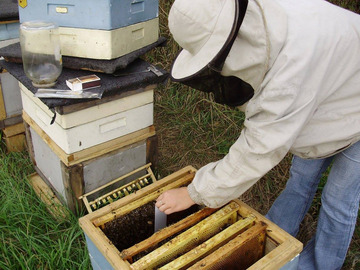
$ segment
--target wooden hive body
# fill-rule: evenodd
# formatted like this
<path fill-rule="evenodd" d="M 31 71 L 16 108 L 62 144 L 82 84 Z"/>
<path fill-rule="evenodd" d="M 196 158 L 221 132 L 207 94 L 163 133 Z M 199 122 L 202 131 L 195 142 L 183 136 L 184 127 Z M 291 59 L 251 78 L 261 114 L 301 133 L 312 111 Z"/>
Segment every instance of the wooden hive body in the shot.
<path fill-rule="evenodd" d="M 298 262 L 298 255 L 303 247 L 301 243 L 241 201 L 236 199 L 220 209 L 197 208 L 185 215 L 178 214 L 178 218 L 168 215 L 168 226 L 139 240 L 138 235 L 146 231 L 145 227 L 152 226 L 151 212 L 147 217 L 145 209 L 154 209 L 154 202 L 159 195 L 166 190 L 187 185 L 192 181 L 196 170 L 189 166 L 158 181 L 132 194 L 83 217 L 79 221 L 81 226 L 84 231 L 92 264 L 94 269 L 296 269 Z M 136 221 L 143 226 L 141 230 L 134 231 L 132 227 L 137 226 Z M 126 227 L 129 221 L 133 220 L 133 225 Z M 142 219 L 135 216 L 140 212 Z M 113 228 L 116 228 L 116 233 L 112 233 Z M 124 232 L 126 236 L 121 237 Z"/>
<path fill-rule="evenodd" d="M 68 205 L 71 210 L 75 210 L 79 202 L 78 197 L 83 194 L 92 190 L 145 164 L 150 161 L 155 162 L 156 157 L 157 141 L 155 131 L 153 127 L 146 128 L 127 135 L 70 155 L 66 154 L 53 140 L 34 123 L 30 125 L 25 122 L 28 148 L 31 158 L 35 166 L 37 172 L 55 192 L 64 204 Z"/>
<path fill-rule="evenodd" d="M 73 1 L 57 0 L 39 0 L 35 1 L 27 1 L 26 5 L 19 8 L 20 22 L 35 20 L 53 21 L 62 27 L 69 27 L 91 29 L 95 29 L 110 30 L 149 20 L 158 17 L 158 0 L 137 0 L 133 1 L 115 0 L 104 0 L 100 1 L 92 0 L 81 0 Z"/>
<path fill-rule="evenodd" d="M 55 113 L 52 111 L 21 84 L 20 84 L 23 107 L 24 112 L 23 117 L 28 124 L 34 123 L 42 129 L 65 153 L 70 154 L 87 149 L 92 147 L 148 127 L 153 125 L 153 86 L 142 92 L 122 98 L 114 99 L 105 103 L 71 112 L 67 114 L 60 114 L 56 113 L 55 122 L 51 124 Z"/>
<path fill-rule="evenodd" d="M 102 30 L 78 28 L 62 27 L 59 28 L 61 48 L 62 55 L 75 57 L 110 60 L 123 56 L 151 44 L 156 42 L 159 37 L 159 18 L 155 18 L 150 20 L 111 30 Z"/>

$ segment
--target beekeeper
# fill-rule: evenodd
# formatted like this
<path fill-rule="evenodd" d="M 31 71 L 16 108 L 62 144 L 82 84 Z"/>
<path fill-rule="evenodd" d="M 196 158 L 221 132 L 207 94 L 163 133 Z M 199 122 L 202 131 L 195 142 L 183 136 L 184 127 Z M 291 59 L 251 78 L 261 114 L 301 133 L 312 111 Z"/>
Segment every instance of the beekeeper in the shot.
<path fill-rule="evenodd" d="M 198 87 L 202 79 L 207 87 L 212 78 L 220 84 L 211 89 L 219 101 L 234 106 L 241 106 L 245 113 L 244 129 L 225 157 L 198 170 L 193 181 L 188 187 L 170 190 L 158 196 L 156 206 L 167 214 L 185 209 L 195 204 L 216 208 L 241 195 L 284 158 L 289 151 L 294 155 L 287 185 L 266 216 L 295 237 L 303 219 L 311 204 L 322 173 L 332 164 L 326 184 L 322 192 L 322 204 L 315 235 L 300 255 L 300 269 L 340 269 L 344 261 L 355 227 L 359 205 L 360 191 L 360 16 L 322 0 L 219 0 L 175 0 L 169 14 L 169 27 L 174 39 L 183 49 L 174 62 L 171 72 L 173 80 Z"/>

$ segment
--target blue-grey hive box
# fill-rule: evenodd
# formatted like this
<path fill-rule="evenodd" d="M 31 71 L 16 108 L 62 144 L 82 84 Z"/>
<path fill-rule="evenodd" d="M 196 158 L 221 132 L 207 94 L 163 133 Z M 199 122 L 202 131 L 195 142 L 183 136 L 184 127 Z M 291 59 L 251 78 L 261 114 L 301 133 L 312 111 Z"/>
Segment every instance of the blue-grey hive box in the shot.
<path fill-rule="evenodd" d="M 0 22 L 0 41 L 1 41 L 18 38 L 19 36 L 19 25 L 20 25 L 18 21 L 11 21 L 9 22 Z"/>
<path fill-rule="evenodd" d="M 158 17 L 158 0 L 74 0 L 28 0 L 19 2 L 19 10 L 20 22 L 35 20 L 43 20 L 55 22 L 61 27 L 82 28 L 88 29 L 111 30 L 146 21 Z"/>

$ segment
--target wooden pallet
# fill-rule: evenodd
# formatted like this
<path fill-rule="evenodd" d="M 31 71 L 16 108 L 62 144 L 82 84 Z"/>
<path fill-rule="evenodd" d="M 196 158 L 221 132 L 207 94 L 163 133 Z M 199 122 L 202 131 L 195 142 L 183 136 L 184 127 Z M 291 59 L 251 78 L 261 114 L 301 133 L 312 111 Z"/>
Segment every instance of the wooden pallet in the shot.
<path fill-rule="evenodd" d="M 56 219 L 60 220 L 67 219 L 69 216 L 69 211 L 65 208 L 63 204 L 58 198 L 54 192 L 49 186 L 37 173 L 32 173 L 34 174 L 29 175 L 27 179 L 29 183 L 32 187 L 37 195 L 45 204 L 48 210 L 52 216 Z"/>

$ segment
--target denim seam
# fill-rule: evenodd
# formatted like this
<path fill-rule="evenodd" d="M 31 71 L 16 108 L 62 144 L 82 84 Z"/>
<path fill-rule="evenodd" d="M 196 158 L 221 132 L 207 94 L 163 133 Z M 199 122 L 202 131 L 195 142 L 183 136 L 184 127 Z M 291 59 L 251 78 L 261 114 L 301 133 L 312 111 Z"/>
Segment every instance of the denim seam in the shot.
<path fill-rule="evenodd" d="M 356 220 L 349 225 L 351 226 L 347 226 L 347 233 L 349 237 L 347 238 L 344 237 L 343 239 L 344 239 L 342 244 L 343 248 L 345 245 L 343 244 L 347 244 L 349 245 L 351 243 L 345 243 L 345 239 L 351 239 L 352 232 L 356 225 L 357 213 L 359 211 L 355 211 L 360 200 L 360 191 L 357 197 L 357 202 L 353 204 L 353 206 L 351 210 L 351 215 L 353 220 L 354 219 Z"/>
<path fill-rule="evenodd" d="M 356 160 L 352 158 L 346 154 L 342 152 L 340 153 L 350 160 L 356 162 L 356 163 L 360 163 L 360 160 Z"/>

